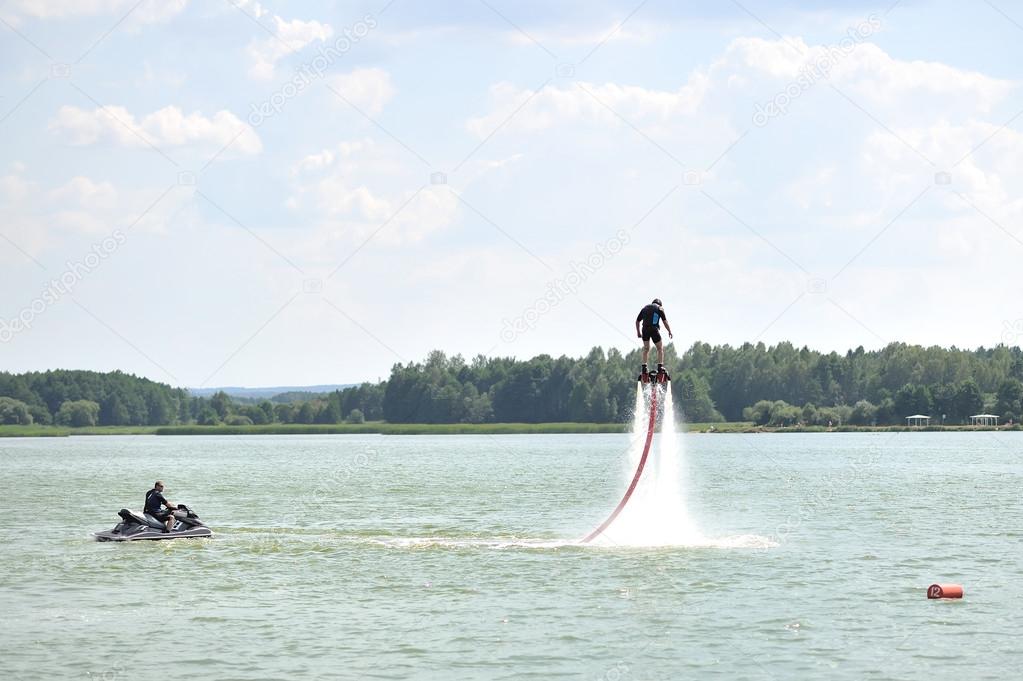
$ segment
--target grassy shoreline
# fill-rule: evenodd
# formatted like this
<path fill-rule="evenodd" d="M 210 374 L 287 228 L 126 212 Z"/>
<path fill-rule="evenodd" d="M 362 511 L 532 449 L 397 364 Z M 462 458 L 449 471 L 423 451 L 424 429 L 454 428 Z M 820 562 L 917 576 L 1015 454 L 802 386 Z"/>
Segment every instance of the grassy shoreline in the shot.
<path fill-rule="evenodd" d="M 149 435 L 172 436 L 203 435 L 269 435 L 326 434 L 436 435 L 485 434 L 586 434 L 627 432 L 629 425 L 620 423 L 501 423 L 479 424 L 418 424 L 371 422 L 360 424 L 277 424 L 242 426 L 200 426 L 190 425 L 168 426 L 102 426 L 79 428 L 36 425 L 26 426 L 0 425 L 0 437 L 57 437 L 103 435 Z M 909 428 L 905 426 L 841 426 L 830 428 L 817 426 L 763 427 L 749 422 L 728 422 L 724 423 L 698 423 L 684 424 L 683 428 L 690 433 L 748 433 L 889 432 L 946 432 L 1023 430 L 1019 424 L 1011 427 L 971 426 L 934 426 Z"/>
<path fill-rule="evenodd" d="M 550 423 L 426 424 L 372 422 L 360 424 L 277 424 L 242 426 L 168 426 L 157 428 L 155 435 L 193 435 L 197 434 L 218 435 L 261 434 L 271 435 L 284 434 L 374 434 L 397 435 L 440 434 L 522 434 L 623 433 L 627 428 L 627 424 L 611 423 Z"/>
<path fill-rule="evenodd" d="M 76 428 L 60 426 L 34 425 L 0 425 L 0 437 L 58 437 L 100 435 L 153 435 L 158 427 L 154 426 L 97 426 Z"/>

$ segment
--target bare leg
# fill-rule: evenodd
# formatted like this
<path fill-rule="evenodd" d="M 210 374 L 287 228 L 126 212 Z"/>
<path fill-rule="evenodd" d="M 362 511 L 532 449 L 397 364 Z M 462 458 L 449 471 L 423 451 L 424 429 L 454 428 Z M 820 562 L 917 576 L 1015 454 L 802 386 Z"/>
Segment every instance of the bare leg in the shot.
<path fill-rule="evenodd" d="M 175 519 L 172 511 L 166 521 L 166 527 L 168 532 L 172 531 Z"/>
<path fill-rule="evenodd" d="M 658 364 L 663 366 L 664 358 L 664 351 L 663 344 L 660 340 L 656 344 L 657 353 L 658 357 Z"/>
<path fill-rule="evenodd" d="M 644 341 L 642 356 L 642 362 L 645 366 L 647 364 L 650 350 L 650 340 L 648 339 Z"/>

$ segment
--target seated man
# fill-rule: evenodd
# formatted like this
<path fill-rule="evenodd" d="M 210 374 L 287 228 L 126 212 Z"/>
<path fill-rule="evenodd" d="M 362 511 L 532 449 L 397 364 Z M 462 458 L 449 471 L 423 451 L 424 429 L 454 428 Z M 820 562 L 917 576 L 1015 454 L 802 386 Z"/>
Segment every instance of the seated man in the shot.
<path fill-rule="evenodd" d="M 176 508 L 163 496 L 164 484 L 159 480 L 154 483 L 154 488 L 147 492 L 146 496 L 144 512 L 166 523 L 165 533 L 172 530 L 175 520 L 172 512 Z M 167 507 L 164 511 L 162 507 Z"/>

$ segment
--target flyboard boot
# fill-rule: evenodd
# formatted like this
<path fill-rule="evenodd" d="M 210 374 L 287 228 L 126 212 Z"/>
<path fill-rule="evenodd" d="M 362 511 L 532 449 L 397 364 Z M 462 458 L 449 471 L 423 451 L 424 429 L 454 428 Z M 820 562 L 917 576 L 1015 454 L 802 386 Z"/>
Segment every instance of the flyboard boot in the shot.
<path fill-rule="evenodd" d="M 648 370 L 647 364 L 641 364 L 641 372 L 637 380 L 642 383 L 665 383 L 671 380 L 663 364 L 659 363 L 658 364 L 656 371 L 652 372 Z"/>

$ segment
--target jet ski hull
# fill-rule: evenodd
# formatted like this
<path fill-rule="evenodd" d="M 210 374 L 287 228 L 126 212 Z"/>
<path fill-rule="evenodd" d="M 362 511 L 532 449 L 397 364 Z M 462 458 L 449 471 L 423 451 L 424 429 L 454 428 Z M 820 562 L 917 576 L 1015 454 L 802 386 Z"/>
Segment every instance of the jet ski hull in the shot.
<path fill-rule="evenodd" d="M 148 528 L 143 528 L 133 533 L 122 533 L 116 529 L 93 533 L 96 541 L 121 541 L 154 540 L 163 540 L 183 538 L 196 538 L 211 537 L 213 533 L 208 527 L 192 527 L 182 531 L 162 532 L 164 531 Z"/>
<path fill-rule="evenodd" d="M 165 540 L 183 538 L 203 538 L 212 536 L 212 530 L 203 523 L 192 510 L 181 503 L 173 513 L 175 520 L 172 531 L 167 532 L 163 522 L 152 516 L 122 508 L 118 513 L 122 520 L 111 530 L 96 532 L 92 535 L 98 541 L 114 541 Z"/>

